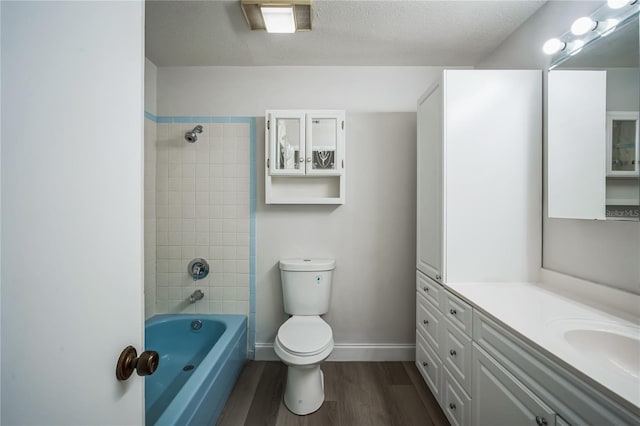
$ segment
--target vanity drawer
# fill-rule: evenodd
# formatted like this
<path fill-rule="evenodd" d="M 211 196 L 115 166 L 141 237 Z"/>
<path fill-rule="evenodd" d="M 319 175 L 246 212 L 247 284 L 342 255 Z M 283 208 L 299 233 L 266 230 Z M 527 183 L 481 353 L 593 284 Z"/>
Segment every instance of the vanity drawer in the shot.
<path fill-rule="evenodd" d="M 472 375 L 471 371 L 472 347 L 472 342 L 470 338 L 463 333 L 446 318 L 443 322 L 443 337 L 440 355 L 444 365 L 465 391 L 471 395 L 471 385 Z"/>
<path fill-rule="evenodd" d="M 419 293 L 417 293 L 416 300 L 416 327 L 425 339 L 427 343 L 436 353 L 440 353 L 441 340 L 441 334 L 443 319 L 441 312 L 435 307 L 428 302 L 426 298 Z"/>
<path fill-rule="evenodd" d="M 463 426 L 470 425 L 471 405 L 471 399 L 463 390 L 445 367 L 443 370 L 443 382 L 440 401 L 442 409 L 452 426 Z"/>
<path fill-rule="evenodd" d="M 456 296 L 449 292 L 445 291 L 443 295 L 442 311 L 444 317 L 449 319 L 454 324 L 465 334 L 470 338 L 472 335 L 472 330 L 473 312 L 471 306 Z"/>
<path fill-rule="evenodd" d="M 416 271 L 416 288 L 418 293 L 422 295 L 431 303 L 436 307 L 440 309 L 441 303 L 441 298 L 444 291 L 441 285 L 434 281 L 430 278 L 424 274 L 419 271 Z"/>
<path fill-rule="evenodd" d="M 437 401 L 440 401 L 440 391 L 442 372 L 442 365 L 440 360 L 426 342 L 420 333 L 416 333 L 416 365 Z"/>

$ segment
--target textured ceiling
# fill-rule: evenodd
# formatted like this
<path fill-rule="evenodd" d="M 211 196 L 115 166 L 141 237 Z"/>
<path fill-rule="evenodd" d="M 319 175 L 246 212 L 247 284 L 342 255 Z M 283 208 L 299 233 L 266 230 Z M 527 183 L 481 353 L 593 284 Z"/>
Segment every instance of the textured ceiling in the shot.
<path fill-rule="evenodd" d="M 472 65 L 490 53 L 506 38 L 544 4 L 545 0 L 493 1 L 355 1 L 313 0 L 313 31 L 290 34 L 271 34 L 261 31 L 250 31 L 242 13 L 239 0 L 213 1 L 146 1 L 146 56 L 158 66 L 206 66 L 321 65 L 456 66 Z"/>

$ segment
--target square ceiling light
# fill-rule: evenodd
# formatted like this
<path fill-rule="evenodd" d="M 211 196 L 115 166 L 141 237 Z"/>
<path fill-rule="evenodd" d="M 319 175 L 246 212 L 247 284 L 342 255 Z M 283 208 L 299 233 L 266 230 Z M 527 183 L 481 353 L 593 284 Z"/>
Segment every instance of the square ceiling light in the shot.
<path fill-rule="evenodd" d="M 274 33 L 291 33 L 297 31 L 311 31 L 311 0 L 241 0 L 241 6 L 246 20 L 252 30 L 263 30 Z"/>

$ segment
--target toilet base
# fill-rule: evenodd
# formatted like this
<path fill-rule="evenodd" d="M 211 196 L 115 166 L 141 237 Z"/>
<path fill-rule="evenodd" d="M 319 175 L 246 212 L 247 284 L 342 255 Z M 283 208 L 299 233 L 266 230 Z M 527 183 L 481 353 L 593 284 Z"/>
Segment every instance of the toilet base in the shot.
<path fill-rule="evenodd" d="M 289 366 L 287 372 L 287 379 L 284 397 L 285 406 L 293 413 L 299 415 L 306 415 L 317 411 L 322 405 L 324 401 L 324 379 L 322 371 L 319 364 L 305 366 Z"/>

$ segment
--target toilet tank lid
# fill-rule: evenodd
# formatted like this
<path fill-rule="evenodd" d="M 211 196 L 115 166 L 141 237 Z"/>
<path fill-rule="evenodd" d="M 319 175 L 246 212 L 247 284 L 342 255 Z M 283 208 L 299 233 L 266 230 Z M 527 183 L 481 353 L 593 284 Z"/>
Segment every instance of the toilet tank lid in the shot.
<path fill-rule="evenodd" d="M 287 271 L 327 271 L 335 269 L 335 259 L 305 259 L 299 258 L 297 259 L 284 259 L 280 260 L 280 269 Z"/>

